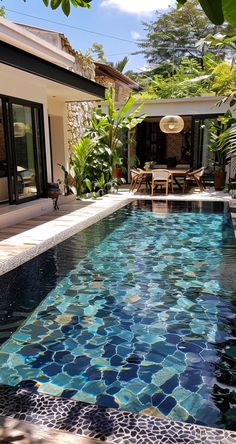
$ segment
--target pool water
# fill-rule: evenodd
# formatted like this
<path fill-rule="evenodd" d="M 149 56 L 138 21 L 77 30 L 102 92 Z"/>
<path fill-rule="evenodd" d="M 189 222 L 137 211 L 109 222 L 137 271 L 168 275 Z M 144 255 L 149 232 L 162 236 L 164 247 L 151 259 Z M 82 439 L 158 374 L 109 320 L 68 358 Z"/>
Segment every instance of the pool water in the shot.
<path fill-rule="evenodd" d="M 235 381 L 236 377 L 236 345 L 234 341 L 236 294 L 235 271 L 236 243 L 228 214 L 220 204 L 214 207 L 207 204 L 162 204 L 150 201 L 134 203 L 80 233 L 17 270 L 17 276 L 25 275 L 32 284 L 28 289 L 27 278 L 20 281 L 11 313 L 12 325 L 16 314 L 16 326 L 20 311 L 16 301 L 23 299 L 25 307 L 29 298 L 29 307 L 39 304 L 29 317 L 28 308 L 20 317 L 21 326 L 6 340 L 6 334 L 11 331 L 11 323 L 6 324 L 3 343 L 0 349 L 0 383 L 14 386 L 18 384 L 42 392 L 108 407 L 166 417 L 176 420 L 235 429 L 236 407 Z M 0 287 L 6 293 L 6 278 L 1 278 Z M 16 273 L 12 272 L 7 275 L 8 283 Z"/>

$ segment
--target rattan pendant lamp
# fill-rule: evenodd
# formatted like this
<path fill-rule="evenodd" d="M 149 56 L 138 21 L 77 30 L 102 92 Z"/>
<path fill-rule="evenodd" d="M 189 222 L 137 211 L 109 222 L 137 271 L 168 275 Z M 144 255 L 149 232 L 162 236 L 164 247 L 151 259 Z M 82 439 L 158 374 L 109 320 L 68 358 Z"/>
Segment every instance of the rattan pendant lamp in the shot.
<path fill-rule="evenodd" d="M 184 121 L 181 116 L 175 115 L 168 115 L 162 118 L 161 119 L 159 125 L 162 132 L 167 133 L 178 133 L 182 131 L 184 127 Z"/>

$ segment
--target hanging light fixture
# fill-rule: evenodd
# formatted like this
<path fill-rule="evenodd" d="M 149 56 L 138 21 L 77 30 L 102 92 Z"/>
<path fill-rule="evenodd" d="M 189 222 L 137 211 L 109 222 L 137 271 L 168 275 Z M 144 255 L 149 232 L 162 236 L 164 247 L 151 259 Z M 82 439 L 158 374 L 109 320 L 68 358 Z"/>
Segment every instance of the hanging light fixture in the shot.
<path fill-rule="evenodd" d="M 178 133 L 182 131 L 184 127 L 184 121 L 181 116 L 175 115 L 168 115 L 162 118 L 161 119 L 159 125 L 162 132 L 167 133 Z"/>

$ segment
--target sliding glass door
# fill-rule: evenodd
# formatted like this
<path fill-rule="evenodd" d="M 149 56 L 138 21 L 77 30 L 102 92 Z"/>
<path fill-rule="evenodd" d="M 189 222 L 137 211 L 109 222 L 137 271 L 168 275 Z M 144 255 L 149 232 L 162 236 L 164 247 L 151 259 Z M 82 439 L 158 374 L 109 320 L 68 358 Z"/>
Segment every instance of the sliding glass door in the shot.
<path fill-rule="evenodd" d="M 7 136 L 5 145 L 6 149 L 7 177 L 9 185 L 9 203 L 18 203 L 34 199 L 43 195 L 45 191 L 46 179 L 44 147 L 43 121 L 42 114 L 42 105 L 17 99 L 2 97 L 3 109 L 3 115 L 5 111 L 5 127 L 4 131 Z"/>
<path fill-rule="evenodd" d="M 216 116 L 203 116 L 199 117 L 193 117 L 193 139 L 192 162 L 192 166 L 194 170 L 202 166 L 206 167 L 205 170 L 209 175 L 213 171 L 214 159 L 212 154 L 209 150 L 209 140 L 210 126 L 212 122 L 216 120 Z"/>
<path fill-rule="evenodd" d="M 34 130 L 32 116 L 32 107 L 13 103 L 12 104 L 13 134 L 15 161 L 16 166 L 15 171 L 16 178 L 15 185 L 16 200 L 37 196 L 38 192 L 36 182 L 36 170 L 35 151 Z"/>
<path fill-rule="evenodd" d="M 3 103 L 1 97 L 0 99 L 0 203 L 6 202 L 9 200 L 8 179 L 7 157 L 7 152 L 5 136 L 4 122 L 3 109 Z"/>

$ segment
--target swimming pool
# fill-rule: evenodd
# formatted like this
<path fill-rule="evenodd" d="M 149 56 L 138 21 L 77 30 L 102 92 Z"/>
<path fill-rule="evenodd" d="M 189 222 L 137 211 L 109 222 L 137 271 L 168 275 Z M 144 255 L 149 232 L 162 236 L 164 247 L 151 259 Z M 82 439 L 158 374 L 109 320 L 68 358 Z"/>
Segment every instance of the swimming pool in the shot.
<path fill-rule="evenodd" d="M 34 306 L 39 305 L 21 326 L 0 348 L 1 382 L 10 385 L 23 384 L 38 391 L 123 410 L 161 415 L 172 419 L 228 428 L 235 428 L 236 397 L 234 360 L 236 352 L 233 340 L 235 317 L 236 286 L 234 277 L 235 241 L 228 214 L 221 205 L 174 204 L 170 202 L 165 205 L 152 201 L 132 204 L 82 232 L 0 280 L 1 289 L 11 297 L 11 322 L 7 323 L 2 336 L 4 340 L 14 326 L 14 320 L 20 324 Z M 6 282 L 13 282 L 14 287 L 6 290 Z"/>

